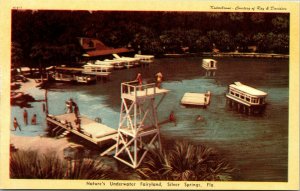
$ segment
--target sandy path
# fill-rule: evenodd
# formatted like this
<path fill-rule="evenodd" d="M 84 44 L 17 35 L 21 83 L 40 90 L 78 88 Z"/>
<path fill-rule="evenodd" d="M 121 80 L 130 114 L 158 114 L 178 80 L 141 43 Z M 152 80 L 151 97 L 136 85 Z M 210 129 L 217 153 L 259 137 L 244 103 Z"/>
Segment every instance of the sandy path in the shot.
<path fill-rule="evenodd" d="M 35 87 L 40 83 L 38 83 L 33 79 L 27 78 L 28 81 L 26 82 L 20 82 L 20 89 L 15 90 L 19 92 L 24 92 L 24 93 L 28 91 L 30 89 Z"/>
<path fill-rule="evenodd" d="M 18 136 L 11 134 L 10 141 L 10 143 L 14 145 L 17 149 L 22 150 L 31 150 L 36 151 L 41 154 L 47 154 L 45 153 L 54 151 L 57 155 L 58 157 L 62 159 L 63 157 L 63 149 L 71 145 L 76 145 L 72 143 L 71 143 L 65 138 L 56 139 L 52 138 L 35 136 L 35 137 Z"/>

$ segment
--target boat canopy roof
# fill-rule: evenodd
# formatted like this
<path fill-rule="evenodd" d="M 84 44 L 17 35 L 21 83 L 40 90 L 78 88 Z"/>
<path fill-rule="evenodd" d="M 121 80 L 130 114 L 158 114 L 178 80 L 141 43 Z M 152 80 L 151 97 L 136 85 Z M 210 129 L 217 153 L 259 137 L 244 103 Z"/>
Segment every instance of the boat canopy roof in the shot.
<path fill-rule="evenodd" d="M 202 62 L 209 62 L 213 61 L 214 62 L 218 62 L 216 60 L 207 58 L 202 60 L 204 61 Z"/>
<path fill-rule="evenodd" d="M 267 93 L 264 92 L 259 90 L 243 84 L 239 82 L 235 82 L 235 83 L 230 85 L 230 87 L 234 88 L 238 90 L 242 91 L 251 95 L 258 96 L 267 96 Z"/>

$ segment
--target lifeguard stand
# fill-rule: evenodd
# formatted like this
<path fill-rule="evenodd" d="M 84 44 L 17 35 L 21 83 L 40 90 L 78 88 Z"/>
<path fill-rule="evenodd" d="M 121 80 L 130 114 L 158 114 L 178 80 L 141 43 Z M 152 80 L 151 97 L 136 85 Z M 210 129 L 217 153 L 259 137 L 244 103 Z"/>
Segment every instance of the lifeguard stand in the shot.
<path fill-rule="evenodd" d="M 119 126 L 118 131 L 117 141 L 116 145 L 115 158 L 133 168 L 137 168 L 145 157 L 149 149 L 157 144 L 158 147 L 161 148 L 160 132 L 158 122 L 157 113 L 157 109 L 160 104 L 169 90 L 159 88 L 155 87 L 154 83 L 143 85 L 137 85 L 137 81 L 133 81 L 129 82 L 125 82 L 121 84 L 121 97 L 122 101 L 121 105 Z M 160 96 L 160 99 L 156 103 L 155 98 Z"/>

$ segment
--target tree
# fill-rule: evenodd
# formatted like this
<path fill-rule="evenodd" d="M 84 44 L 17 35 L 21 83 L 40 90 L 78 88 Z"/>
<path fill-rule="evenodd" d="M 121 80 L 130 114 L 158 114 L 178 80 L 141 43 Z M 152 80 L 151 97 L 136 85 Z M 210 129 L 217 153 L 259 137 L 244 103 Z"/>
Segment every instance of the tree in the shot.
<path fill-rule="evenodd" d="M 289 21 L 287 17 L 283 16 L 278 16 L 272 19 L 272 23 L 275 28 L 276 31 L 284 31 L 288 30 L 289 25 Z"/>
<path fill-rule="evenodd" d="M 190 51 L 195 52 L 199 51 L 198 50 L 196 41 L 197 41 L 201 33 L 199 30 L 195 29 L 190 29 L 192 30 L 188 30 L 184 31 L 184 34 L 185 38 L 183 38 L 183 45 L 189 47 Z"/>
<path fill-rule="evenodd" d="M 198 39 L 196 41 L 196 45 L 198 52 L 204 52 L 211 51 L 212 49 L 211 44 L 208 38 L 206 37 L 208 36 L 203 36 L 205 35 L 198 37 Z"/>
<path fill-rule="evenodd" d="M 19 43 L 13 42 L 12 41 L 11 48 L 11 60 L 12 68 L 20 68 L 22 59 L 23 57 L 23 51 Z"/>
<path fill-rule="evenodd" d="M 238 32 L 234 38 L 234 44 L 235 48 L 239 47 L 238 50 L 239 51 L 247 51 L 248 48 L 247 47 L 249 44 L 250 39 L 242 32 L 239 33 Z"/>
<path fill-rule="evenodd" d="M 161 152 L 159 149 L 151 150 L 147 156 L 145 160 L 137 170 L 142 179 L 151 180 L 164 180 L 187 181 L 216 181 L 216 180 L 220 181 L 231 180 L 233 174 L 231 174 L 234 170 L 221 156 L 216 153 L 213 149 L 199 145 L 197 146 L 190 144 L 186 142 L 176 142 L 173 148 L 169 150 L 165 150 Z"/>
<path fill-rule="evenodd" d="M 48 62 L 49 62 L 51 55 L 49 50 L 46 45 L 39 43 L 32 47 L 30 56 L 35 64 L 34 65 L 34 66 L 39 68 L 39 71 L 40 75 L 42 81 L 43 79 L 43 75 Z"/>
<path fill-rule="evenodd" d="M 265 52 L 267 49 L 267 45 L 265 39 L 265 34 L 263 33 L 259 33 L 253 36 L 253 41 L 257 46 L 257 51 L 260 52 Z"/>

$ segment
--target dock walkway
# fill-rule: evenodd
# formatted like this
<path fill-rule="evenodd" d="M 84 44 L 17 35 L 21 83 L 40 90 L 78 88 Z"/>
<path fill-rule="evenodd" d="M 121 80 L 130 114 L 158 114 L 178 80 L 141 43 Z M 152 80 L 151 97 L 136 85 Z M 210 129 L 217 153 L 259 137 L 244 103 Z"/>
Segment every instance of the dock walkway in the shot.
<path fill-rule="evenodd" d="M 84 116 L 80 116 L 80 129 L 78 128 L 79 126 L 75 122 L 76 118 L 74 113 L 66 113 L 68 114 L 64 114 L 53 116 L 55 115 L 49 115 L 47 116 L 47 120 L 48 124 L 51 124 L 56 127 L 59 127 L 69 132 L 79 136 L 95 144 L 100 145 L 105 142 L 111 140 L 116 140 L 117 134 L 117 130 L 100 123 L 99 123 Z"/>

